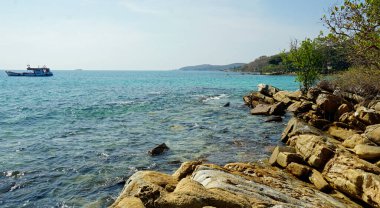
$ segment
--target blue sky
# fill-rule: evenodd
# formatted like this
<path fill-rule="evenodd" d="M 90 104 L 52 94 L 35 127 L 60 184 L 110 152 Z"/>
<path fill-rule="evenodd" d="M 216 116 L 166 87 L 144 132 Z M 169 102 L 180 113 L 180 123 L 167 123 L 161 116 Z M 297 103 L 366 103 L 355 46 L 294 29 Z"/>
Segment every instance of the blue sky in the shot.
<path fill-rule="evenodd" d="M 237 62 L 249 62 L 262 55 L 271 55 L 287 48 L 291 39 L 303 39 L 307 37 L 316 37 L 323 28 L 320 18 L 334 1 L 313 0 L 149 0 L 0 0 L 0 69 L 23 69 L 28 64 L 34 66 L 46 64 L 54 69 L 74 69 L 78 68 L 89 69 L 136 70 L 160 70 L 174 69 L 184 66 L 202 64 L 225 64 Z"/>

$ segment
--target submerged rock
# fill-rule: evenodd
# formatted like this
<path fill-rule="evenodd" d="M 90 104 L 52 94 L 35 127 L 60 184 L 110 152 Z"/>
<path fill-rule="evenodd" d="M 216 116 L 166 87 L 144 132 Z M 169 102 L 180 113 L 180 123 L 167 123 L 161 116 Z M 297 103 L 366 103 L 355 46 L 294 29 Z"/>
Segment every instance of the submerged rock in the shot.
<path fill-rule="evenodd" d="M 148 152 L 151 156 L 155 156 L 159 155 L 168 150 L 169 150 L 169 147 L 164 143 L 163 143 L 159 145 L 154 148 Z"/>
<path fill-rule="evenodd" d="M 230 107 L 230 102 L 227 102 L 227 103 L 222 106 L 224 107 Z"/>
<path fill-rule="evenodd" d="M 265 121 L 266 122 L 281 122 L 283 120 L 281 116 L 272 116 L 268 117 Z"/>

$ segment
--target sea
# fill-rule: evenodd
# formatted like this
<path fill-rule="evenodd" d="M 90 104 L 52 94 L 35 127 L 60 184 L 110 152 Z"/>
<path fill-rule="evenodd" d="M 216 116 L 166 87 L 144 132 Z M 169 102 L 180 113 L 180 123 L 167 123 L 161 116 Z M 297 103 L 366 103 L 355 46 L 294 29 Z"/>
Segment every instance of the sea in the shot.
<path fill-rule="evenodd" d="M 144 170 L 160 171 L 171 174 L 185 161 L 196 160 L 222 165 L 232 162 L 248 162 L 261 161 L 268 157 L 273 146 L 278 145 L 280 135 L 290 115 L 285 115 L 282 123 L 265 123 L 266 117 L 250 115 L 248 107 L 244 106 L 242 96 L 256 89 L 259 83 L 270 84 L 284 90 L 295 90 L 299 87 L 293 76 L 270 76 L 245 74 L 234 72 L 147 71 L 69 71 L 53 71 L 54 77 L 7 77 L 4 71 L 0 71 L 0 207 L 106 207 L 115 200 L 125 184 L 125 180 L 137 171 Z M 151 157 L 147 151 L 164 142 L 170 149 L 161 155 Z M 230 102 L 229 108 L 223 106 Z"/>

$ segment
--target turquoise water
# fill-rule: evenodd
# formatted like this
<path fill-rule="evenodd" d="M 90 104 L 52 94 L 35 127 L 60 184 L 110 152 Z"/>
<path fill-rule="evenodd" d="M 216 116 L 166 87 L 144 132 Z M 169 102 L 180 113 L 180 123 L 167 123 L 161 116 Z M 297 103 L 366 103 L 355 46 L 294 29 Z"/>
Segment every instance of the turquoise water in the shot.
<path fill-rule="evenodd" d="M 171 173 L 184 161 L 201 159 L 212 163 L 221 164 L 238 161 L 254 161 L 266 158 L 269 147 L 278 143 L 278 139 L 285 123 L 264 123 L 265 117 L 249 115 L 249 109 L 243 105 L 242 96 L 252 90 L 260 83 L 268 83 L 287 90 L 294 90 L 298 87 L 292 76 L 275 76 L 243 75 L 239 73 L 213 72 L 185 72 L 175 71 L 159 72 L 97 71 L 55 71 L 53 77 L 8 77 L 0 70 L 0 207 L 80 207 L 93 203 L 104 207 L 113 201 L 122 189 L 125 179 L 138 170 L 156 170 Z M 150 157 L 146 152 L 164 141 L 171 149 L 164 154 L 156 157 Z M 222 107 L 227 102 L 231 103 L 231 107 Z"/>

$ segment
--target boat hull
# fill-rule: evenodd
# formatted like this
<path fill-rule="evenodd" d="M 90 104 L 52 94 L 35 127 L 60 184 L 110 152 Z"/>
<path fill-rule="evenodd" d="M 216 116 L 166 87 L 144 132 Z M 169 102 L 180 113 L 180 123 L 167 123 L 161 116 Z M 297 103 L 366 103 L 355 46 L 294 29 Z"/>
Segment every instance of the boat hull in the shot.
<path fill-rule="evenodd" d="M 4 71 L 6 72 L 8 76 L 20 76 L 35 77 L 46 77 L 53 76 L 53 74 L 51 73 L 38 74 L 32 73 L 27 73 L 25 72 L 21 73 L 8 71 Z"/>

